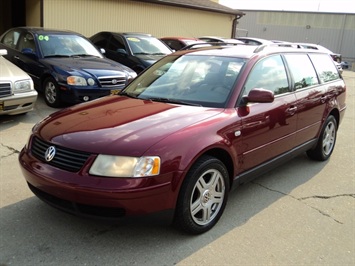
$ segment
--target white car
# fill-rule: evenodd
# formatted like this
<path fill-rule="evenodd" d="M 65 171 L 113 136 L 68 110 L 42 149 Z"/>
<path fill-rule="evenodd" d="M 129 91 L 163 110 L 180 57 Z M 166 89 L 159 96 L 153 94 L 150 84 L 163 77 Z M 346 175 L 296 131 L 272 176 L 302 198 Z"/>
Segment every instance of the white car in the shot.
<path fill-rule="evenodd" d="M 245 43 L 249 45 L 255 45 L 257 46 L 267 44 L 272 44 L 273 42 L 269 40 L 259 38 L 247 37 L 237 37 L 236 39 Z"/>
<path fill-rule="evenodd" d="M 241 41 L 236 39 L 228 38 L 213 36 L 200 36 L 202 37 L 198 37 L 198 39 L 204 41 L 204 42 L 213 43 L 219 43 L 236 44 L 243 44 L 245 43 Z"/>
<path fill-rule="evenodd" d="M 335 53 L 326 48 L 322 46 L 317 44 L 307 43 L 294 43 L 296 44 L 301 48 L 317 50 L 327 53 L 332 57 L 335 62 L 341 63 L 342 59 L 342 55 L 340 54 Z"/>
<path fill-rule="evenodd" d="M 307 43 L 294 43 L 299 47 L 297 48 L 302 48 L 307 49 L 318 50 L 327 53 L 331 56 L 334 61 L 337 68 L 340 74 L 344 73 L 343 72 L 343 69 L 341 64 L 340 63 L 342 59 L 342 58 L 341 54 L 337 54 L 322 46 L 317 44 Z"/>
<path fill-rule="evenodd" d="M 0 115 L 14 115 L 28 112 L 32 110 L 36 101 L 37 97 L 37 91 L 35 91 L 33 82 L 30 76 L 25 72 L 19 68 L 2 56 L 7 54 L 7 50 L 3 49 L 0 49 Z"/>

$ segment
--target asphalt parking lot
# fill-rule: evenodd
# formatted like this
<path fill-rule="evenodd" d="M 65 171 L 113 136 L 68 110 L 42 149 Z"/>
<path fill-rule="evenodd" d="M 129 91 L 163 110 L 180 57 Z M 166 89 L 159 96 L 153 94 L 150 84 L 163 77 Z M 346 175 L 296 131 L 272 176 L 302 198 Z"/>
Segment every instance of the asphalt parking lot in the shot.
<path fill-rule="evenodd" d="M 218 224 L 210 231 L 202 235 L 194 236 L 185 235 L 167 225 L 151 222 L 136 221 L 113 224 L 75 217 L 52 208 L 43 203 L 30 192 L 21 173 L 17 160 L 18 154 L 26 142 L 31 128 L 35 123 L 55 110 L 46 106 L 41 95 L 37 101 L 35 110 L 25 115 L 0 117 L 0 265 L 182 265 L 355 265 L 355 137 L 355 72 L 350 70 L 343 73 L 347 86 L 347 109 L 339 131 L 335 150 L 329 161 L 320 163 L 309 160 L 306 155 L 301 155 L 279 168 L 235 190 L 230 196 L 225 212 Z"/>

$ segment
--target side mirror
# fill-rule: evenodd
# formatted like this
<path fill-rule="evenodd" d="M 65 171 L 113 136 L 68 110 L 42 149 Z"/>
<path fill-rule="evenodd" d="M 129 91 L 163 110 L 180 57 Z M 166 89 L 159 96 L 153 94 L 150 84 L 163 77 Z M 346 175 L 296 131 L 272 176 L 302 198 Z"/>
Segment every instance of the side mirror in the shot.
<path fill-rule="evenodd" d="M 7 55 L 7 50 L 5 49 L 0 49 L 0 56 Z"/>
<path fill-rule="evenodd" d="M 126 50 L 119 48 L 121 49 L 117 49 L 116 52 L 121 55 L 127 56 L 128 55 Z"/>
<path fill-rule="evenodd" d="M 29 48 L 25 48 L 23 49 L 22 49 L 21 53 L 22 51 L 22 53 L 27 55 L 30 54 L 34 54 L 34 53 L 33 49 Z"/>
<path fill-rule="evenodd" d="M 36 59 L 37 57 L 37 56 L 33 49 L 29 48 L 25 48 L 21 50 L 21 53 L 32 58 L 32 59 Z"/>
<path fill-rule="evenodd" d="M 101 54 L 105 54 L 106 52 L 104 48 L 99 48 L 99 49 L 101 53 Z"/>
<path fill-rule="evenodd" d="M 270 103 L 274 101 L 274 94 L 272 91 L 263 89 L 261 88 L 256 88 L 251 90 L 245 100 L 248 102 L 265 103 Z"/>

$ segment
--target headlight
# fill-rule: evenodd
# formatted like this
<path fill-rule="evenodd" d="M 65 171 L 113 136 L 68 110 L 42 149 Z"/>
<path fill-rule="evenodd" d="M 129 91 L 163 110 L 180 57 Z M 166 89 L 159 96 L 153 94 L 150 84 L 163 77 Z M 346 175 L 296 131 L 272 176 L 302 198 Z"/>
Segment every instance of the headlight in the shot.
<path fill-rule="evenodd" d="M 15 93 L 31 91 L 31 81 L 29 80 L 21 80 L 23 81 L 18 81 L 14 83 L 14 89 Z"/>
<path fill-rule="evenodd" d="M 67 78 L 67 82 L 69 85 L 82 86 L 87 86 L 87 82 L 85 78 L 78 76 L 70 76 L 68 77 Z"/>
<path fill-rule="evenodd" d="M 127 80 L 127 84 L 128 84 L 138 75 L 134 72 L 129 72 L 128 75 Z"/>
<path fill-rule="evenodd" d="M 93 175 L 112 177 L 145 177 L 158 175 L 160 171 L 160 158 L 156 156 L 138 157 L 110 156 L 112 155 L 98 155 L 91 168 L 90 169 L 89 173 Z"/>

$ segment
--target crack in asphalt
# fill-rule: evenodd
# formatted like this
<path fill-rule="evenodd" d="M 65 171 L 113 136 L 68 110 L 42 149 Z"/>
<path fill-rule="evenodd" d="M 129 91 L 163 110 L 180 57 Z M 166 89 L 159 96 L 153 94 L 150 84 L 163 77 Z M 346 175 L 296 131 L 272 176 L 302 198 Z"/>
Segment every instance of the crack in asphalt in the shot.
<path fill-rule="evenodd" d="M 299 198 L 293 196 L 284 192 L 269 188 L 261 184 L 254 181 L 250 182 L 252 183 L 266 189 L 270 191 L 275 192 L 282 195 L 290 197 L 301 202 L 307 206 L 317 211 L 324 216 L 330 218 L 337 223 L 342 224 L 344 223 L 336 219 L 330 215 L 317 208 L 310 205 L 302 201 L 309 199 L 331 199 L 339 197 L 351 197 L 355 198 L 355 193 L 353 194 L 343 194 L 328 196 L 323 196 L 317 195 Z"/>
<path fill-rule="evenodd" d="M 14 154 L 18 154 L 21 152 L 9 146 L 5 145 L 1 143 L 1 146 L 6 148 L 11 151 L 11 153 L 5 156 L 1 156 L 0 158 L 5 158 L 10 156 Z"/>
<path fill-rule="evenodd" d="M 311 196 L 307 197 L 299 198 L 299 200 L 303 200 L 313 198 L 328 199 L 340 197 L 351 197 L 355 198 L 355 194 L 338 194 L 340 195 L 326 196 L 318 196 L 320 195 Z"/>

